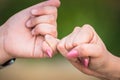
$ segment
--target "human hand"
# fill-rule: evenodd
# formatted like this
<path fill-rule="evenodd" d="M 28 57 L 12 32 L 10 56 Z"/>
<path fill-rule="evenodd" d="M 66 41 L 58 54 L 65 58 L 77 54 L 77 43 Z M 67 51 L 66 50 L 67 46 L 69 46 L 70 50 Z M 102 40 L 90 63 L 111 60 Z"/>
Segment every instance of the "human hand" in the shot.
<path fill-rule="evenodd" d="M 43 37 L 43 44 L 42 46 L 43 52 L 47 53 L 48 56 L 51 57 L 56 53 L 56 46 L 58 41 L 57 36 L 57 21 L 56 23 L 57 19 L 57 8 L 53 6 L 47 6 L 43 8 L 45 10 L 41 11 L 43 10 L 39 10 L 39 8 L 36 10 L 37 9 L 33 9 L 31 12 L 33 16 L 26 22 L 26 26 L 30 29 L 31 29 L 32 36 L 33 35 L 37 37 Z M 46 12 L 44 15 L 43 12 Z M 36 11 L 38 12 L 35 12 Z"/>
<path fill-rule="evenodd" d="M 108 80 L 119 80 L 119 75 L 120 69 L 118 72 L 118 70 L 120 66 L 120 65 L 117 67 L 112 65 L 118 65 L 120 60 L 120 59 L 119 59 L 111 54 L 106 48 L 104 44 L 93 28 L 89 25 L 84 25 L 82 28 L 78 27 L 76 27 L 72 33 L 64 38 L 60 41 L 57 47 L 60 52 L 61 52 L 63 56 L 67 58 L 76 68 L 86 74 L 94 76 L 102 79 L 103 80 L 103 79 Z M 85 59 L 86 57 L 89 61 L 88 62 L 89 65 L 86 67 L 83 65 L 82 60 L 83 59 Z M 117 70 L 115 69 L 118 68 Z"/>
<path fill-rule="evenodd" d="M 47 55 L 45 51 L 44 53 L 44 47 L 49 48 L 48 44 L 47 44 L 43 41 L 51 36 L 49 36 L 47 35 L 45 38 L 45 34 L 47 34 L 51 35 L 53 37 L 57 37 L 56 23 L 57 13 L 57 8 L 60 4 L 59 0 L 48 0 L 50 1 L 46 1 L 33 6 L 23 10 L 13 16 L 0 27 L 0 37 L 1 35 L 0 41 L 1 57 L 0 57 L 2 62 L 0 63 L 2 63 L 12 58 L 21 58 L 19 57 L 26 58 L 39 58 L 48 57 L 48 53 Z M 50 22 L 51 23 L 47 23 L 47 21 L 44 21 L 43 17 L 48 16 L 54 18 L 51 22 L 51 18 L 48 18 L 48 22 Z M 26 23 L 28 20 L 32 20 L 33 24 L 30 24 L 30 25 Z M 49 50 L 48 48 L 47 52 L 51 53 L 52 52 L 48 51 Z M 33 26 L 37 26 L 35 27 L 33 29 Z M 39 36 L 35 36 L 38 35 L 39 33 Z M 38 16 L 40 17 L 35 17 Z M 27 28 L 26 26 L 27 24 Z M 49 32 L 48 30 L 49 28 Z"/>

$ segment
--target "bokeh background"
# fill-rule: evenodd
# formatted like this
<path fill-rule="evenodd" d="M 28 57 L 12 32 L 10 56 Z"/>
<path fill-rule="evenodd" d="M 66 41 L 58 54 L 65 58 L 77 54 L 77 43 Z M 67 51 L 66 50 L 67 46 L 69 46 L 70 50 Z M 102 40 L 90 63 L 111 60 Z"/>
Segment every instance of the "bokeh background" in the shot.
<path fill-rule="evenodd" d="M 85 24 L 89 24 L 93 26 L 98 34 L 104 42 L 108 50 L 113 54 L 117 56 L 120 56 L 120 45 L 119 47 L 120 41 L 120 15 L 120 0 L 61 0 L 61 7 L 59 8 L 58 17 L 58 30 L 59 34 L 58 36 L 60 39 L 65 36 L 72 32 L 75 26 L 81 26 Z M 65 59 L 59 54 L 56 55 L 56 56 L 51 59 L 17 59 L 17 61 L 11 66 L 4 69 L 0 70 L 0 80 L 99 80 L 99 79 L 86 75 L 82 73 L 76 69 Z M 33 5 L 45 0 L 0 0 L 0 25 L 2 25 L 9 17 L 13 15 L 17 12 L 32 5 Z"/>

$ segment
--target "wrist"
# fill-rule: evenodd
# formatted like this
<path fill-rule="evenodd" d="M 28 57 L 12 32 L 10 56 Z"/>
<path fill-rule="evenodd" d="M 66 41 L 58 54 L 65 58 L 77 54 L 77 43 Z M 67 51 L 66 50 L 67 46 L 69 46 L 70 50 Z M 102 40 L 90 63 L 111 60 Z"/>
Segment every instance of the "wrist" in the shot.
<path fill-rule="evenodd" d="M 103 70 L 105 71 L 104 75 L 105 75 L 107 80 L 119 80 L 120 78 L 120 58 L 116 56 L 115 56 L 110 53 L 110 56 L 108 60 L 108 64 L 106 68 Z"/>
<path fill-rule="evenodd" d="M 3 64 L 7 61 L 13 58 L 9 55 L 8 54 L 5 50 L 4 47 L 4 37 L 5 27 L 1 26 L 0 27 L 0 64 Z"/>

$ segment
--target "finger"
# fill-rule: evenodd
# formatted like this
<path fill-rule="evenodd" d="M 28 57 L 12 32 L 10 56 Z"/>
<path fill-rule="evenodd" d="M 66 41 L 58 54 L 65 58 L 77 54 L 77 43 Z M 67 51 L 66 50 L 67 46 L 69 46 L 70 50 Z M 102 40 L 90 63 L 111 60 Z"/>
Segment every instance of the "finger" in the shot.
<path fill-rule="evenodd" d="M 37 36 L 36 39 L 36 40 L 34 44 L 35 46 L 33 48 L 33 52 L 32 57 L 37 58 L 43 58 L 44 56 L 44 54 L 42 48 L 42 44 L 44 39 L 45 38 L 41 36 Z"/>
<path fill-rule="evenodd" d="M 85 66 L 80 63 L 82 62 L 77 61 L 69 60 L 72 64 L 74 66 L 80 71 L 86 74 L 91 75 L 95 75 L 96 76 L 97 75 L 98 77 L 99 74 L 95 72 L 90 69 L 85 67 Z"/>
<path fill-rule="evenodd" d="M 73 59 L 68 60 L 78 69 L 83 72 L 85 72 L 85 70 L 89 69 L 85 67 L 84 66 L 81 62 L 77 61 L 79 60 L 75 61 L 71 60 Z M 88 72 L 88 71 L 87 70 L 87 72 Z"/>
<path fill-rule="evenodd" d="M 59 42 L 57 46 L 58 51 L 59 51 L 65 58 L 68 52 L 65 46 L 66 38 L 68 37 L 66 37 L 61 40 Z"/>
<path fill-rule="evenodd" d="M 57 37 L 57 31 L 56 26 L 50 24 L 46 24 L 42 23 L 44 24 L 40 24 L 35 27 L 32 31 L 32 34 L 35 35 L 43 35 L 43 36 L 47 34 L 54 36 L 52 37 Z"/>
<path fill-rule="evenodd" d="M 74 48 L 73 41 L 74 43 L 74 40 L 80 31 L 82 29 L 79 27 L 75 27 L 75 28 L 71 34 L 70 34 L 66 40 L 66 44 L 65 45 L 67 50 L 72 50 L 70 49 Z"/>
<path fill-rule="evenodd" d="M 88 57 L 84 58 L 83 59 L 83 64 L 86 68 L 87 67 L 89 66 L 90 58 Z"/>
<path fill-rule="evenodd" d="M 58 0 L 47 0 L 49 1 L 45 1 L 40 3 L 36 5 L 31 7 L 32 10 L 31 11 L 32 14 L 35 15 L 41 15 L 41 13 L 43 10 L 42 11 L 43 7 L 49 6 L 58 7 L 60 6 L 60 1 Z"/>
<path fill-rule="evenodd" d="M 68 53 L 67 57 L 70 58 L 84 57 L 82 58 L 86 57 L 85 58 L 87 57 L 96 58 L 102 55 L 101 53 L 105 53 L 102 51 L 104 51 L 101 47 L 95 44 L 82 44 L 76 47 Z"/>
<path fill-rule="evenodd" d="M 80 63 L 81 61 L 82 66 L 83 64 L 85 68 L 86 66 L 86 69 L 89 65 L 90 59 L 91 58 L 87 57 L 82 58 L 84 57 L 79 57 L 77 58 Z"/>
<path fill-rule="evenodd" d="M 41 2 L 34 6 L 34 8 L 39 9 L 41 7 L 50 6 L 59 7 L 60 5 L 60 0 L 46 0 L 48 1 Z"/>
<path fill-rule="evenodd" d="M 55 17 L 52 15 L 42 15 L 44 16 L 35 17 L 27 21 L 26 25 L 28 26 L 26 27 L 34 27 L 34 26 L 39 24 L 46 23 L 51 24 L 56 26 L 56 22 L 55 24 L 56 20 Z"/>
<path fill-rule="evenodd" d="M 42 48 L 44 53 L 44 57 L 46 57 L 46 56 L 51 58 L 53 54 L 53 52 L 51 48 L 46 41 L 43 41 L 43 43 Z"/>
<path fill-rule="evenodd" d="M 59 7 L 60 5 L 60 0 L 48 0 L 45 5 L 44 3 L 43 6 L 49 6 L 47 5 L 52 6 Z"/>
<path fill-rule="evenodd" d="M 57 8 L 52 6 L 46 6 L 44 7 L 40 7 L 38 10 L 34 9 L 31 11 L 31 14 L 35 16 L 47 15 L 51 15 L 50 14 L 55 16 L 56 18 L 57 16 Z"/>
<path fill-rule="evenodd" d="M 80 31 L 74 40 L 73 44 L 74 46 L 78 46 L 80 44 L 84 43 L 88 43 L 93 39 L 94 35 L 93 30 L 92 30 L 90 25 L 84 25 L 81 29 Z"/>
<path fill-rule="evenodd" d="M 45 39 L 46 43 L 50 46 L 54 54 L 57 52 L 57 45 L 59 41 L 59 40 L 55 38 L 50 35 L 45 35 Z"/>
<path fill-rule="evenodd" d="M 97 45 L 94 45 L 94 44 L 82 44 L 81 45 L 74 48 L 73 50 L 70 51 L 69 53 L 67 54 L 67 57 L 68 59 L 71 59 L 71 58 L 77 58 L 79 62 L 81 62 L 82 65 L 84 65 L 85 67 L 88 67 L 90 63 L 90 58 L 93 58 L 94 57 L 95 58 L 95 57 L 98 57 L 100 54 L 98 52 L 100 50 L 100 47 L 98 47 Z M 91 57 L 89 58 L 89 57 Z"/>
<path fill-rule="evenodd" d="M 77 62 L 78 61 L 83 65 L 86 67 L 88 67 L 89 63 L 89 57 L 87 57 L 89 56 L 85 57 L 81 56 L 83 57 L 79 56 L 79 55 L 78 51 L 74 49 L 72 50 L 67 54 L 67 58 L 70 59 L 75 59 L 76 60 L 77 58 Z"/>

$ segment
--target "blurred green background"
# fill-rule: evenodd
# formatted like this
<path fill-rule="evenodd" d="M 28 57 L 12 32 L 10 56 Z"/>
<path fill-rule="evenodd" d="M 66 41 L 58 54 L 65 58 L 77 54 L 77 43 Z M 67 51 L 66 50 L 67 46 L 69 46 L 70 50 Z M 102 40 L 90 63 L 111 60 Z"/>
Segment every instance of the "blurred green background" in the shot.
<path fill-rule="evenodd" d="M 120 56 L 120 45 L 119 47 L 120 41 L 120 29 L 119 31 L 120 23 L 120 0 L 73 0 L 61 0 L 61 7 L 59 8 L 58 17 L 58 27 L 59 37 L 60 39 L 65 36 L 72 32 L 75 26 L 81 26 L 85 24 L 89 24 L 93 26 L 98 34 L 102 39 L 110 52 L 117 56 Z M 13 15 L 17 12 L 32 5 L 40 2 L 45 0 L 0 0 L 0 25 L 2 25 L 9 17 Z M 57 55 L 56 57 L 52 59 L 52 62 L 54 62 L 54 60 L 58 60 L 59 58 L 64 60 L 64 58 L 60 56 L 62 55 Z M 10 73 L 5 70 L 3 70 L 3 73 L 7 74 L 8 72 L 10 76 Z M 84 80 L 79 77 L 78 80 Z M 0 77 L 0 80 L 5 79 Z M 48 80 L 44 78 L 43 78 L 42 80 Z M 40 63 L 38 59 L 36 62 L 38 62 Z M 31 60 L 30 61 L 31 62 L 35 62 Z M 12 78 L 8 80 L 13 80 Z M 14 64 L 17 65 L 18 65 L 18 63 Z M 12 70 L 12 67 L 9 69 Z M 47 60 L 43 60 L 43 62 L 45 61 Z M 89 80 L 91 78 L 89 76 Z M 41 79 L 37 79 L 35 80 L 39 80 Z M 26 62 L 30 62 L 28 61 L 26 61 Z M 92 79 L 90 80 L 93 80 L 93 77 Z M 69 62 L 68 64 L 70 65 Z M 88 80 L 88 79 L 84 79 L 87 80 Z M 26 60 L 22 60 L 24 61 Z M 29 63 L 28 65 L 30 65 Z M 18 70 L 17 68 L 16 70 Z M 22 78 L 21 80 L 23 80 Z M 77 80 L 76 78 L 75 80 Z M 96 78 L 95 80 L 97 80 Z M 21 60 L 20 61 L 21 63 Z M 64 61 L 63 62 L 64 64 Z"/>

